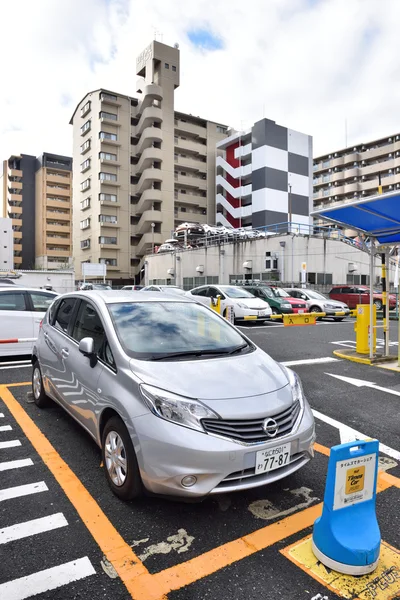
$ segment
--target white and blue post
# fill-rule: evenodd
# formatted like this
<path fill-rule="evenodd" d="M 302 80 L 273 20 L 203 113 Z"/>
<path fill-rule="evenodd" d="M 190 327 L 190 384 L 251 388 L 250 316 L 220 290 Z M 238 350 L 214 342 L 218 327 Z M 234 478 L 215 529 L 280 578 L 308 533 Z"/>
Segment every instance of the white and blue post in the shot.
<path fill-rule="evenodd" d="M 376 569 L 379 560 L 381 537 L 376 515 L 376 495 L 379 443 L 376 439 L 351 442 L 332 447 L 329 460 L 322 516 L 315 520 L 312 539 L 312 549 L 318 560 L 325 566 L 338 572 L 355 576 L 370 573 Z"/>

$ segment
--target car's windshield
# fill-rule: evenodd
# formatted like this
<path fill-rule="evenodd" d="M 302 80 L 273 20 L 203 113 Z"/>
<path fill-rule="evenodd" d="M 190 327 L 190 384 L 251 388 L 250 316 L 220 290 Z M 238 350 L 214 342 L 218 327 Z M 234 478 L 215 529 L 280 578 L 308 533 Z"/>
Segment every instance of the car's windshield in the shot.
<path fill-rule="evenodd" d="M 164 286 L 160 288 L 162 292 L 178 294 L 179 295 L 185 295 L 185 291 L 182 289 L 178 287 L 172 286 Z"/>
<path fill-rule="evenodd" d="M 326 300 L 327 298 L 326 296 L 318 292 L 311 290 L 307 290 L 307 295 L 308 293 L 309 298 L 320 300 Z"/>
<path fill-rule="evenodd" d="M 226 286 L 228 287 L 221 287 L 221 291 L 227 296 L 231 298 L 245 298 L 254 297 L 254 295 L 246 290 L 240 287 L 233 287 L 235 286 L 230 287 Z"/>
<path fill-rule="evenodd" d="M 137 302 L 115 303 L 108 305 L 117 335 L 126 353 L 133 358 L 150 360 L 170 354 L 214 351 L 223 353 L 233 350 L 246 344 L 246 340 L 222 318 L 200 304 L 187 302 L 150 301 L 152 302 Z"/>
<path fill-rule="evenodd" d="M 272 290 L 273 292 L 276 297 L 285 298 L 290 297 L 290 296 L 284 289 L 280 288 L 272 288 Z"/>
<path fill-rule="evenodd" d="M 110 285 L 102 284 L 93 284 L 93 289 L 96 290 L 110 290 L 112 289 Z"/>
<path fill-rule="evenodd" d="M 273 298 L 274 296 L 274 295 L 271 289 L 272 288 L 266 287 L 260 287 L 259 289 L 262 295 L 266 296 L 264 297 Z"/>

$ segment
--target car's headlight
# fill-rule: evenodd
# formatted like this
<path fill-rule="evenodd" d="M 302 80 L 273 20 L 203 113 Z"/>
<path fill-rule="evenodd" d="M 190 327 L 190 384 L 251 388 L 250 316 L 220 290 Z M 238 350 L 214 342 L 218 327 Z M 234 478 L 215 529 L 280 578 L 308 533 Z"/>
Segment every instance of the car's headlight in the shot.
<path fill-rule="evenodd" d="M 219 418 L 219 415 L 197 400 L 183 397 L 172 393 L 143 383 L 140 387 L 143 397 L 150 410 L 157 416 L 164 419 L 186 427 L 205 432 L 201 424 L 201 419 L 206 418 Z"/>
<path fill-rule="evenodd" d="M 281 365 L 289 380 L 290 385 L 292 390 L 293 403 L 299 401 L 301 407 L 301 411 L 303 411 L 305 402 L 305 398 L 302 386 L 300 379 L 296 373 L 290 369 L 282 365 Z"/>
<path fill-rule="evenodd" d="M 282 303 L 281 306 L 283 308 L 291 308 L 291 304 L 289 303 Z"/>
<path fill-rule="evenodd" d="M 246 304 L 239 302 L 237 304 L 240 308 L 244 309 L 249 310 L 249 308 Z"/>
<path fill-rule="evenodd" d="M 334 305 L 330 304 L 324 304 L 324 308 L 327 309 L 332 309 L 337 308 Z"/>

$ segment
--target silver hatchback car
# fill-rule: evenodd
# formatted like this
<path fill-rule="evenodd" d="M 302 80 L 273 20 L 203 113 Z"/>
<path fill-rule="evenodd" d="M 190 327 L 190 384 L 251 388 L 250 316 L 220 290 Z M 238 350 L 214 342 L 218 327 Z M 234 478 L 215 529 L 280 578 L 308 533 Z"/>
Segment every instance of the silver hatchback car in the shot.
<path fill-rule="evenodd" d="M 108 484 L 118 497 L 125 500 L 140 496 L 144 491 L 166 495 L 196 497 L 257 487 L 280 479 L 298 470 L 312 458 L 315 435 L 313 416 L 296 374 L 273 360 L 227 321 L 210 309 L 188 298 L 150 292 L 112 291 L 91 291 L 67 294 L 57 298 L 44 317 L 38 338 L 33 350 L 33 368 L 32 383 L 35 403 L 41 408 L 51 399 L 58 403 L 87 430 L 101 448 Z"/>

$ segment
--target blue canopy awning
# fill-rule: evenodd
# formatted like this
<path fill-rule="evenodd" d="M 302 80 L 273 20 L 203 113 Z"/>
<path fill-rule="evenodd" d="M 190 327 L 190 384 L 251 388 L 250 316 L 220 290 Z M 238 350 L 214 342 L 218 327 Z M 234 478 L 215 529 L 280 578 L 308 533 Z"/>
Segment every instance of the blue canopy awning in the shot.
<path fill-rule="evenodd" d="M 366 199 L 340 205 L 315 211 L 310 214 L 313 216 L 319 216 L 336 224 L 357 230 L 376 238 L 381 245 L 386 244 L 391 244 L 395 245 L 400 243 L 400 192 L 392 192 L 387 194 L 370 197 Z"/>

